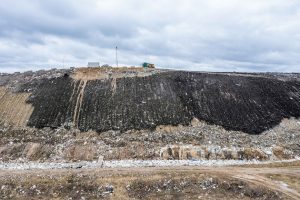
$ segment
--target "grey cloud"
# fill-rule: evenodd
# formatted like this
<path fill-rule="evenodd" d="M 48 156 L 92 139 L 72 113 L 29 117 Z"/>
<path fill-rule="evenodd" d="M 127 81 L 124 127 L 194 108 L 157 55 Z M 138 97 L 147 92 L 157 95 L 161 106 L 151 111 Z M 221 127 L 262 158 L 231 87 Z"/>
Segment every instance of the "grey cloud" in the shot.
<path fill-rule="evenodd" d="M 110 64 L 114 64 L 114 47 L 118 45 L 120 52 L 120 62 L 125 65 L 137 65 L 144 61 L 154 62 L 163 67 L 192 70 L 225 71 L 300 71 L 297 66 L 300 60 L 300 2 L 296 0 L 285 1 L 281 0 L 244 0 L 230 0 L 226 1 L 218 0 L 205 1 L 189 0 L 185 1 L 175 0 L 158 1 L 118 0 L 111 1 L 97 0 L 60 1 L 56 0 L 25 0 L 21 1 L 11 0 L 3 0 L 0 6 L 0 71 L 13 71 L 17 69 L 22 70 L 32 67 L 36 69 L 55 66 L 62 67 L 62 58 L 65 58 L 67 66 L 84 65 L 89 60 L 99 60 Z"/>

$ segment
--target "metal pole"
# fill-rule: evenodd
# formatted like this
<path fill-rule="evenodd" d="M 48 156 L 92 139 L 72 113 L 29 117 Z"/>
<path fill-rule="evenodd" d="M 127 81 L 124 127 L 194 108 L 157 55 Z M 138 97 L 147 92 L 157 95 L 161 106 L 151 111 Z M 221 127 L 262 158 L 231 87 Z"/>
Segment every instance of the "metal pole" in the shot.
<path fill-rule="evenodd" d="M 117 53 L 118 47 L 116 45 L 116 62 L 118 68 L 118 54 Z"/>

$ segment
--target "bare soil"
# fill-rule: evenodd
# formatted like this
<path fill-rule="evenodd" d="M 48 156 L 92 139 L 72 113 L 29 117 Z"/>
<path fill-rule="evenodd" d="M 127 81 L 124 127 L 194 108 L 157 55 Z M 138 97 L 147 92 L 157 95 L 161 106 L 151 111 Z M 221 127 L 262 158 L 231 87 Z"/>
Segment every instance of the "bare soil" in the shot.
<path fill-rule="evenodd" d="M 212 168 L 204 167 L 151 168 L 117 169 L 80 169 L 46 170 L 31 170 L 25 171 L 9 170 L 0 170 L 0 195 L 1 199 L 300 199 L 300 162 L 279 165 L 253 166 L 242 167 L 238 166 L 232 167 L 216 167 Z"/>

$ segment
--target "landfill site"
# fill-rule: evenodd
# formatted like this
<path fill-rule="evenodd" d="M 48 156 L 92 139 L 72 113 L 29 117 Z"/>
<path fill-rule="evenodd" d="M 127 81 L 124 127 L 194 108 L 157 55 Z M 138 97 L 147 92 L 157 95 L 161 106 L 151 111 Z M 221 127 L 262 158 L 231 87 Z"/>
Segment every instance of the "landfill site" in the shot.
<path fill-rule="evenodd" d="M 275 199 L 300 199 L 300 73 L 255 73 L 197 72 L 161 69 L 148 65 L 141 67 L 85 67 L 31 71 L 19 73 L 0 73 L 0 199 L 236 199 Z"/>

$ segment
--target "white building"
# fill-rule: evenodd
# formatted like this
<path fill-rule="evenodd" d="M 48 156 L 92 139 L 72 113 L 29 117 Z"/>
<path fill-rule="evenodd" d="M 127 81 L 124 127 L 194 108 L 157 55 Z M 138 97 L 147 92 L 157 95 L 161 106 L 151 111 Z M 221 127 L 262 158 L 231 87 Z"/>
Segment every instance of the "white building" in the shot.
<path fill-rule="evenodd" d="M 100 63 L 98 62 L 88 62 L 88 67 L 100 67 Z"/>

